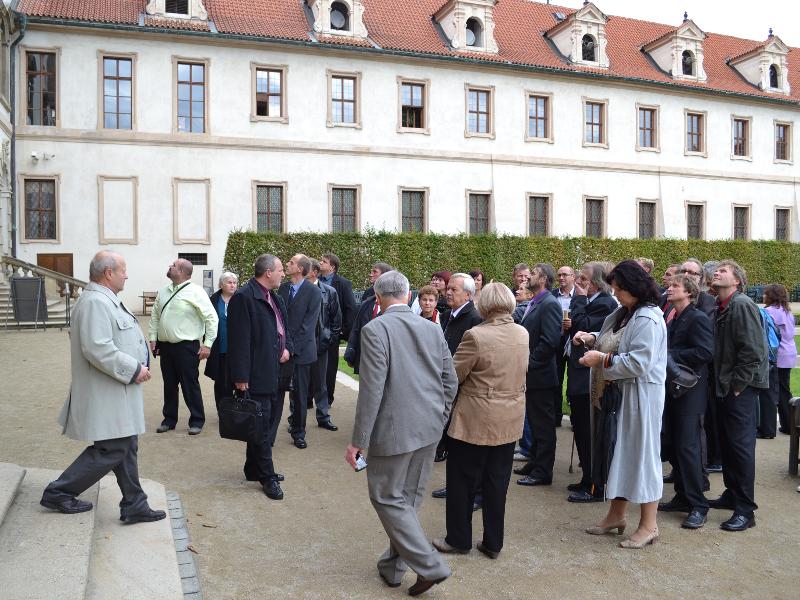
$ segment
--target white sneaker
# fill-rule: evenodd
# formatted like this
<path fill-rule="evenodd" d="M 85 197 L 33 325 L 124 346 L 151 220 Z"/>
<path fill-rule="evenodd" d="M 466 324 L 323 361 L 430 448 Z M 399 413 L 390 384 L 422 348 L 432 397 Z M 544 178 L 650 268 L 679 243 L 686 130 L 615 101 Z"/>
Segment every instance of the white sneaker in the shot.
<path fill-rule="evenodd" d="M 528 461 L 529 457 L 525 455 L 520 452 L 515 452 L 513 458 L 514 461 Z"/>

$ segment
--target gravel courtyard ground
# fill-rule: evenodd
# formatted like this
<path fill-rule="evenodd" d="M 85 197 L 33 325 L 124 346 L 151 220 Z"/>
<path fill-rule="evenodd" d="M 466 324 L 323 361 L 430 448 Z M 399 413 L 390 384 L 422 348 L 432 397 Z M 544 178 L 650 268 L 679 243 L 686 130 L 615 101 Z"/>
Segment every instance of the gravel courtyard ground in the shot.
<path fill-rule="evenodd" d="M 401 598 L 414 579 L 409 573 L 399 589 L 384 588 L 374 566 L 387 541 L 366 494 L 365 473 L 356 474 L 343 462 L 343 452 L 351 432 L 356 393 L 339 385 L 332 414 L 340 430 L 333 433 L 317 428 L 311 416 L 307 450 L 294 449 L 283 425 L 274 451 L 277 468 L 286 475 L 284 501 L 268 501 L 257 485 L 243 480 L 244 445 L 219 438 L 211 382 L 201 376 L 207 414 L 206 429 L 197 437 L 187 436 L 187 409 L 181 405 L 181 422 L 174 432 L 155 434 L 161 415 L 161 378 L 157 367 L 145 390 L 147 433 L 140 437 L 140 473 L 179 493 L 188 517 L 205 599 L 295 598 Z M 568 425 L 558 431 L 558 449 L 553 487 L 524 488 L 511 483 L 506 518 L 506 545 L 499 559 L 493 562 L 474 550 L 469 555 L 448 558 L 454 576 L 427 594 L 432 598 L 788 598 L 800 597 L 800 495 L 795 490 L 800 480 L 787 476 L 788 436 L 757 442 L 757 527 L 745 533 L 725 533 L 717 527 L 730 514 L 712 510 L 706 528 L 691 532 L 680 529 L 681 514 L 660 515 L 661 542 L 638 552 L 617 548 L 618 536 L 592 537 L 582 531 L 606 512 L 603 504 L 575 505 L 566 502 L 565 486 L 580 477 L 568 474 L 571 435 Z M 69 386 L 68 333 L 56 331 L 38 332 L 0 332 L 0 460 L 32 467 L 63 469 L 85 445 L 62 437 L 55 420 Z M 444 533 L 444 501 L 427 498 L 421 516 L 430 538 Z M 428 490 L 444 482 L 444 464 L 436 464 Z M 722 491 L 722 475 L 712 475 L 712 498 Z M 474 540 L 481 540 L 480 513 L 476 513 Z M 635 524 L 638 507 L 628 516 Z"/>

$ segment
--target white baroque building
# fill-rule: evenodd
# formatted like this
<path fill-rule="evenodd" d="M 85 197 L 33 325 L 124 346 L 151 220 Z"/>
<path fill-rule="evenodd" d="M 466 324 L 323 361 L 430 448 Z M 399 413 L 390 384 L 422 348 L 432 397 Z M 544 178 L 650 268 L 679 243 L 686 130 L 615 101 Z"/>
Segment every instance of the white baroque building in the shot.
<path fill-rule="evenodd" d="M 800 51 L 787 47 L 772 31 L 763 43 L 707 33 L 685 15 L 676 27 L 606 15 L 590 1 L 577 11 L 532 0 L 422 0 L 287 0 L 256 2 L 241 0 L 20 0 L 2 12 L 2 89 L 0 93 L 0 141 L 14 140 L 0 162 L 0 239 L 4 251 L 34 264 L 71 266 L 76 277 L 87 279 L 89 259 L 99 247 L 113 247 L 126 256 L 130 278 L 124 296 L 134 307 L 139 294 L 164 285 L 166 266 L 180 254 L 207 268 L 220 275 L 228 231 L 237 228 L 322 231 L 363 229 L 420 230 L 450 234 L 492 231 L 517 235 L 778 239 L 797 240 L 800 179 L 795 153 L 800 137 Z"/>

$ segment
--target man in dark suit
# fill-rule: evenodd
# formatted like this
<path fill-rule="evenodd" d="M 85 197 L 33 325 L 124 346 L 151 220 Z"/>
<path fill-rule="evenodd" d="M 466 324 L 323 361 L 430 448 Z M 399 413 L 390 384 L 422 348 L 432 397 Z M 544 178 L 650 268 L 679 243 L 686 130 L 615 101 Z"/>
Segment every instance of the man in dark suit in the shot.
<path fill-rule="evenodd" d="M 375 294 L 373 286 L 376 280 L 384 273 L 394 270 L 392 266 L 384 262 L 377 262 L 372 265 L 369 276 L 370 287 L 366 289 L 362 295 L 361 300 L 362 303 L 374 298 Z"/>
<path fill-rule="evenodd" d="M 281 284 L 278 293 L 287 305 L 288 321 L 287 328 L 293 343 L 293 390 L 290 394 L 291 412 L 289 420 L 289 431 L 297 448 L 302 449 L 308 447 L 305 438 L 307 406 L 311 367 L 317 360 L 316 329 L 322 302 L 320 289 L 305 279 L 311 267 L 311 262 L 305 255 L 297 254 L 287 262 L 286 273 L 290 280 Z M 284 399 L 281 394 L 281 406 Z"/>
<path fill-rule="evenodd" d="M 559 387 L 553 397 L 554 405 L 554 421 L 556 427 L 561 427 L 563 416 L 563 383 L 567 362 L 567 358 L 564 349 L 569 339 L 569 328 L 562 323 L 561 347 L 556 354 L 556 363 L 559 380 Z M 570 266 L 561 266 L 556 273 L 558 287 L 554 288 L 552 292 L 561 305 L 562 315 L 567 314 L 570 309 L 570 304 L 575 294 L 575 272 Z"/>
<path fill-rule="evenodd" d="M 250 397 L 261 404 L 264 434 L 260 444 L 247 444 L 244 472 L 248 481 L 260 481 L 266 495 L 272 500 L 283 499 L 283 492 L 279 484 L 283 477 L 274 470 L 270 436 L 280 419 L 283 399 L 278 393 L 277 387 L 279 364 L 288 361 L 292 350 L 292 341 L 287 329 L 288 317 L 283 300 L 275 292 L 284 276 L 283 264 L 275 256 L 264 254 L 257 258 L 254 267 L 254 277 L 237 291 L 230 301 L 228 307 L 228 344 L 227 361 L 228 377 L 238 391 L 249 390 Z"/>
<path fill-rule="evenodd" d="M 562 313 L 560 303 L 550 292 L 554 279 L 554 269 L 550 264 L 539 263 L 532 268 L 528 286 L 533 296 L 520 324 L 529 331 L 530 355 L 526 383 L 526 413 L 532 433 L 533 441 L 531 459 L 523 469 L 528 472 L 516 483 L 527 486 L 550 485 L 555 457 L 556 439 L 553 410 L 553 397 L 558 386 L 558 376 L 556 370 L 556 354 L 560 344 L 562 324 Z"/>
<path fill-rule="evenodd" d="M 341 313 L 342 326 L 341 331 L 335 338 L 332 337 L 327 351 L 328 353 L 326 379 L 326 387 L 328 396 L 329 406 L 333 405 L 338 367 L 340 339 L 348 340 L 351 328 L 356 315 L 357 308 L 352 288 L 352 283 L 347 279 L 339 274 L 340 260 L 337 255 L 329 252 L 322 255 L 319 262 L 320 266 L 320 281 L 334 288 L 337 294 Z"/>

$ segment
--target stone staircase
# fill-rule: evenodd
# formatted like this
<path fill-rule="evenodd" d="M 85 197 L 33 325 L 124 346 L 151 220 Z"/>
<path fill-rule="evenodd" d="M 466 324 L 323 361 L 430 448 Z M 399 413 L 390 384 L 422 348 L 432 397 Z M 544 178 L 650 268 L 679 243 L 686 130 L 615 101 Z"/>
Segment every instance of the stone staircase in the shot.
<path fill-rule="evenodd" d="M 124 525 L 118 520 L 120 493 L 114 477 L 106 477 L 80 497 L 95 504 L 92 511 L 67 516 L 39 506 L 43 488 L 61 473 L 42 469 L 27 469 L 8 463 L 0 463 L 0 596 L 5 600 L 103 600 L 121 598 L 128 600 L 183 600 L 184 596 L 170 517 L 159 522 Z M 149 480 L 141 480 L 152 507 L 167 510 L 167 498 L 164 486 Z"/>
<path fill-rule="evenodd" d="M 14 312 L 11 300 L 11 290 L 10 285 L 6 282 L 0 280 L 0 329 L 11 328 L 17 329 L 18 325 L 14 317 Z M 62 328 L 66 326 L 66 304 L 64 298 L 48 295 L 47 297 L 48 311 L 48 319 L 45 323 L 45 327 L 57 327 Z M 19 328 L 31 329 L 38 325 L 32 322 L 21 322 Z M 42 328 L 41 321 L 37 327 Z"/>

